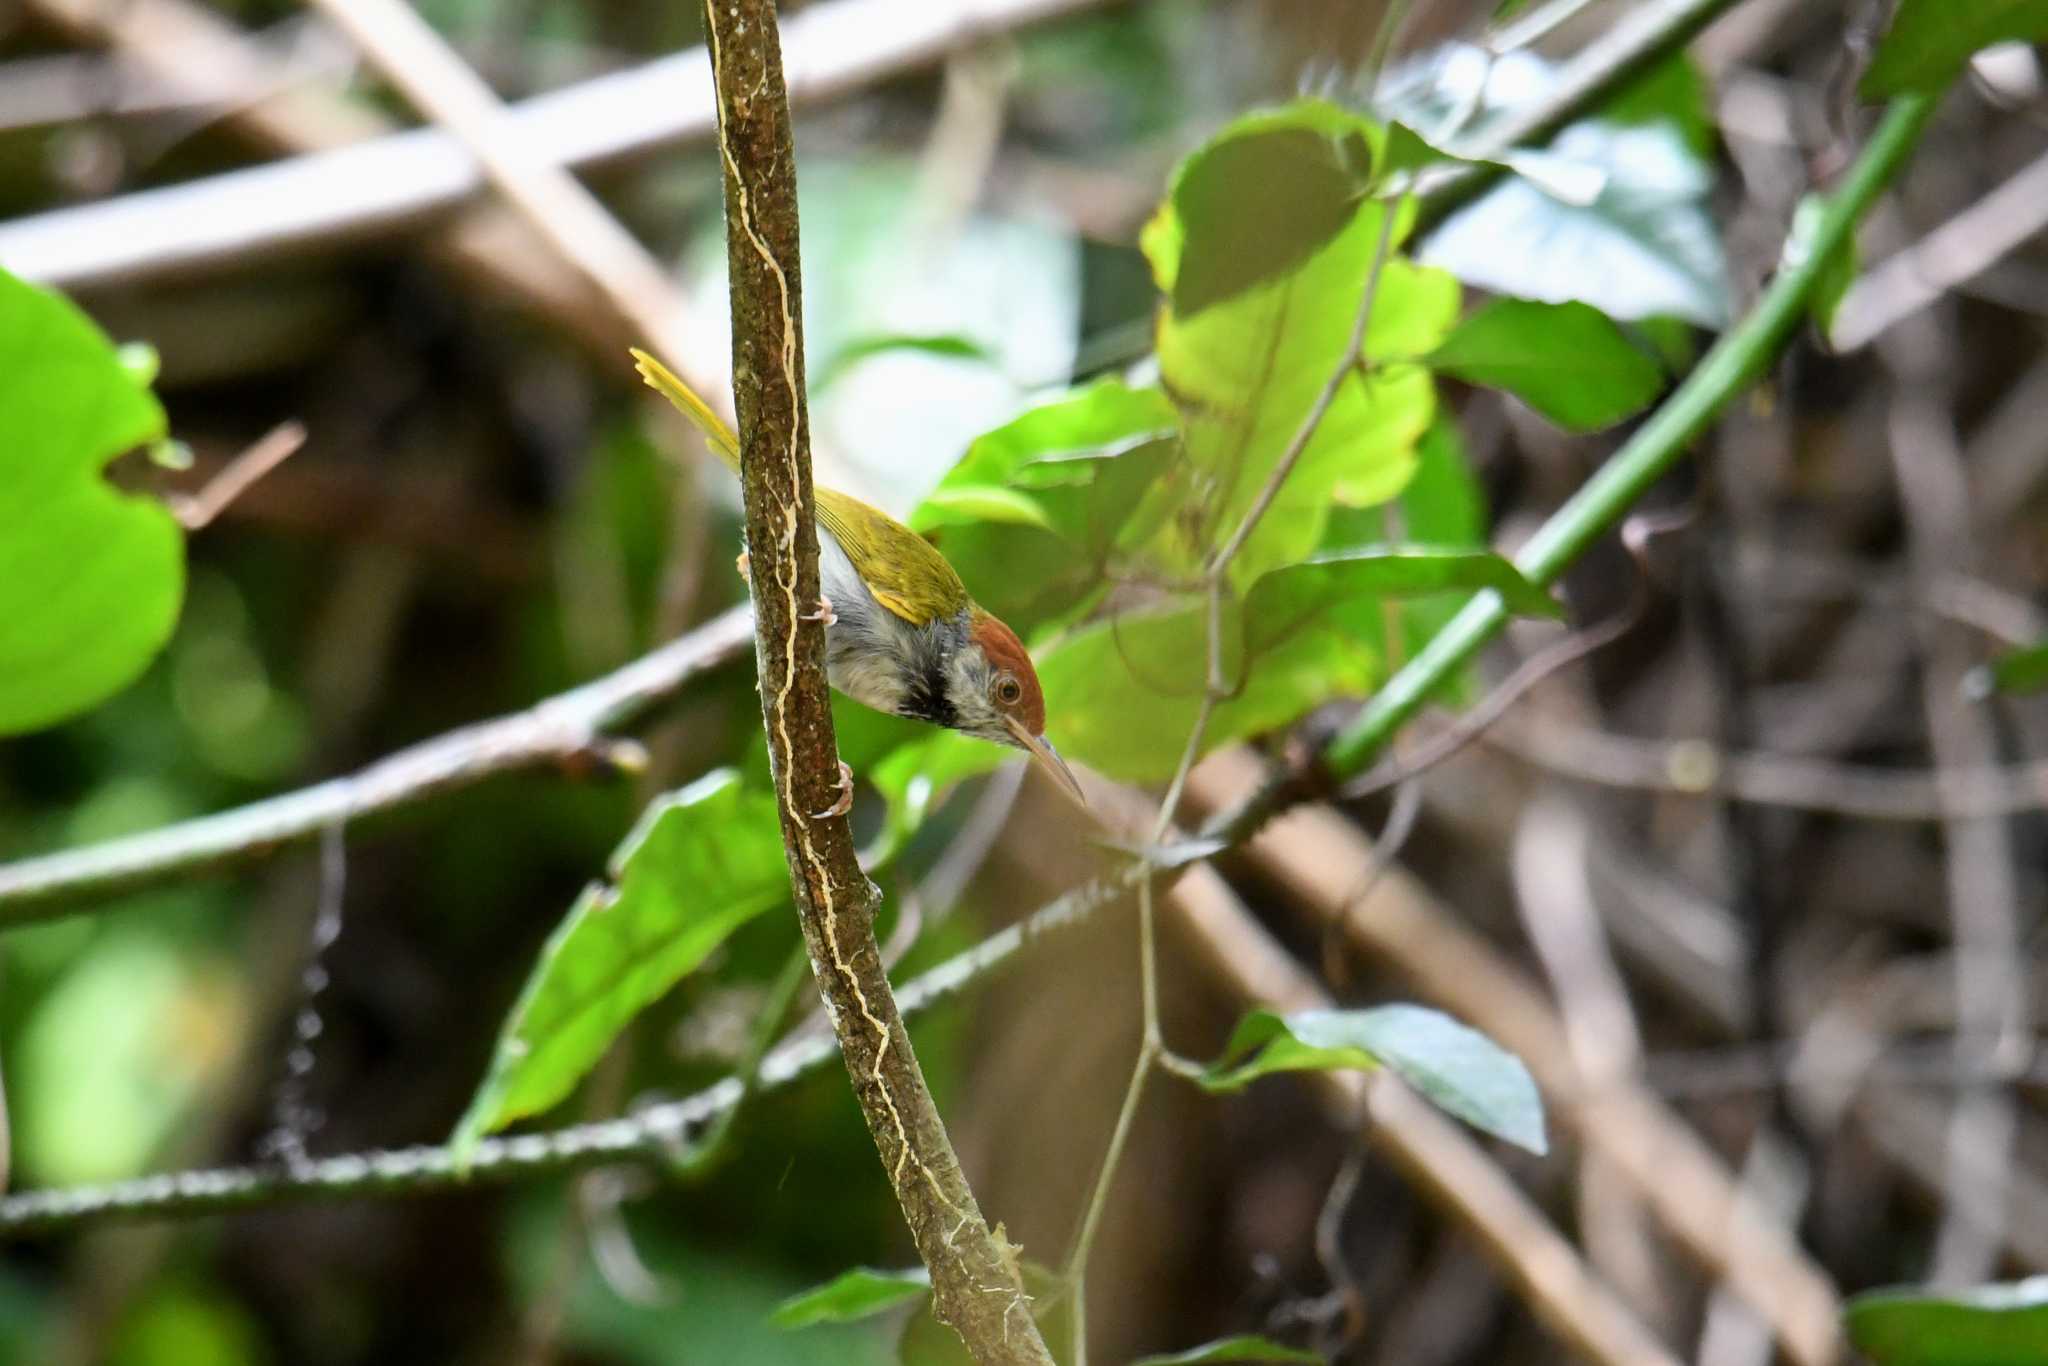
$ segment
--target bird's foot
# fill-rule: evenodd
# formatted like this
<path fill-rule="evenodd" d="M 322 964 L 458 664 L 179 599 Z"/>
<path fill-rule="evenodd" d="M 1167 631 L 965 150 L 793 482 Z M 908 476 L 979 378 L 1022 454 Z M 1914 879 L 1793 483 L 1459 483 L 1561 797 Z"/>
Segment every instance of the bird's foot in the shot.
<path fill-rule="evenodd" d="M 737 572 L 743 580 L 750 581 L 750 560 L 749 553 L 744 550 L 737 555 L 735 563 Z"/>
<path fill-rule="evenodd" d="M 824 811 L 813 813 L 812 820 L 825 820 L 845 815 L 850 810 L 853 803 L 854 776 L 850 766 L 840 759 L 838 784 L 840 794 L 833 804 Z"/>
<path fill-rule="evenodd" d="M 830 600 L 822 595 L 818 598 L 818 607 L 814 612 L 802 615 L 801 620 L 819 622 L 828 627 L 835 625 L 837 618 Z"/>

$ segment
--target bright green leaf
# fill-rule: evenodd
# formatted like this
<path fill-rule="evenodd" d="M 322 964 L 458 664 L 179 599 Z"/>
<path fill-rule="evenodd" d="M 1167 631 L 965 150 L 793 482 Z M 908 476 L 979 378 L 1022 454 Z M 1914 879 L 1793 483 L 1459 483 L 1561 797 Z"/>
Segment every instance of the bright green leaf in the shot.
<path fill-rule="evenodd" d="M 1714 328 L 1726 323 L 1729 307 L 1727 272 L 1719 234 L 1705 207 L 1712 173 L 1676 127 L 1661 121 L 1641 126 L 1583 123 L 1565 129 L 1547 150 L 1552 158 L 1598 170 L 1605 185 L 1590 204 L 1565 203 L 1522 177 L 1511 177 L 1447 220 L 1424 244 L 1419 259 L 1495 293 L 1556 303 L 1579 300 L 1625 322 L 1667 314 Z"/>
<path fill-rule="evenodd" d="M 0 272 L 0 735 L 42 728 L 92 706 L 133 681 L 166 642 L 177 617 L 184 581 L 182 531 L 167 510 L 154 500 L 118 493 L 102 476 L 107 465 L 122 453 L 164 436 L 165 414 L 138 374 L 147 367 L 136 359 L 131 367 L 85 315 L 64 299 Z"/>
<path fill-rule="evenodd" d="M 2048 38 L 2048 0 L 1900 0 L 1890 27 L 1860 85 L 1862 95 L 1872 100 L 1907 91 L 1937 92 L 1947 85 L 1976 51 L 2003 41 L 2038 42 Z"/>
<path fill-rule="evenodd" d="M 1383 213 L 1394 211 L 1375 205 L 1362 209 L 1342 232 L 1296 270 L 1187 319 L 1168 309 L 1157 332 L 1162 379 L 1183 413 L 1185 458 L 1175 463 L 1148 496 L 1166 536 L 1151 548 L 1173 572 L 1196 568 L 1234 532 L 1279 464 L 1345 353 L 1376 252 Z M 1269 568 L 1300 559 L 1319 542 L 1333 498 L 1362 505 L 1394 498 L 1414 471 L 1415 447 L 1435 411 L 1434 387 L 1426 371 L 1408 362 L 1440 345 L 1456 316 L 1459 288 L 1450 276 L 1390 256 L 1379 278 L 1364 350 L 1371 368 L 1346 377 L 1275 499 L 1234 563 L 1233 574 L 1242 584 Z"/>
<path fill-rule="evenodd" d="M 466 1152 L 480 1136 L 560 1102 L 597 1061 L 627 1022 L 698 965 L 738 927 L 787 896 L 788 877 L 774 801 L 764 793 L 744 790 L 736 774 L 722 770 L 652 804 L 612 858 L 609 882 L 588 887 L 547 943 L 503 1029 L 488 1075 L 456 1129 L 454 1147 Z"/>
<path fill-rule="evenodd" d="M 922 1266 L 904 1269 L 883 1271 L 863 1267 L 846 1271 L 825 1284 L 785 1300 L 771 1315 L 770 1322 L 783 1329 L 796 1329 L 823 1323 L 845 1323 L 871 1317 L 930 1294 L 929 1272 Z"/>
<path fill-rule="evenodd" d="M 1134 1366 L 1198 1366 L 1203 1363 L 1309 1363 L 1319 1366 L 1325 1359 L 1316 1353 L 1283 1345 L 1257 1335 L 1238 1335 L 1172 1354 L 1154 1355 L 1141 1358 Z"/>
<path fill-rule="evenodd" d="M 1431 366 L 1472 383 L 1508 390 L 1569 431 L 1590 431 L 1611 425 L 1645 408 L 1663 387 L 1663 372 L 1656 360 L 1628 340 L 1608 317 L 1584 303 L 1547 304 L 1511 297 L 1493 300 L 1462 322 L 1429 358 Z"/>
<path fill-rule="evenodd" d="M 1951 1291 L 1911 1288 L 1871 1291 L 1854 1297 L 1845 1308 L 1845 1321 L 1854 1346 L 1879 1366 L 2048 1366 L 2048 1276 L 2037 1276 L 2021 1282 Z"/>
<path fill-rule="evenodd" d="M 1037 660 L 1050 718 L 1048 729 L 1062 753 L 1114 778 L 1151 782 L 1171 775 L 1200 711 L 1207 665 L 1207 605 L 1189 600 L 1164 609 L 1094 623 L 1055 642 Z M 1223 613 L 1223 668 L 1241 687 L 1214 709 L 1205 734 L 1205 751 L 1232 740 L 1283 727 L 1332 697 L 1365 695 L 1382 674 L 1376 601 L 1355 597 L 1286 623 L 1286 631 L 1254 642 L 1259 652 L 1246 668 L 1244 616 L 1235 601 Z"/>
<path fill-rule="evenodd" d="M 925 529 L 983 521 L 1032 526 L 1050 530 L 1051 524 L 1042 505 L 1025 493 L 996 485 L 959 485 L 934 490 L 918 508 L 919 520 Z"/>
<path fill-rule="evenodd" d="M 1256 1078 L 1282 1071 L 1388 1068 L 1439 1107 L 1481 1130 L 1541 1155 L 1547 1148 L 1540 1097 L 1523 1063 L 1484 1036 L 1437 1011 L 1400 1003 L 1368 1010 L 1311 1010 L 1284 1016 L 1262 1010 L 1252 1012 L 1239 1024 L 1220 1059 L 1207 1070 L 1200 1083 L 1213 1092 L 1236 1092 Z"/>

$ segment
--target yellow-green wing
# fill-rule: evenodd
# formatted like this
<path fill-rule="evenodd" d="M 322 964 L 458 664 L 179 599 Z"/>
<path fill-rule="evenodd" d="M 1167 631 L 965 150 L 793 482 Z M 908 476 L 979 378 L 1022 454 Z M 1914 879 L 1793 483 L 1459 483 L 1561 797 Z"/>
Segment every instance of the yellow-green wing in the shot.
<path fill-rule="evenodd" d="M 697 427 L 713 450 L 729 468 L 738 471 L 740 447 L 737 437 L 710 406 L 693 390 L 654 356 L 638 348 L 631 348 L 630 353 L 636 361 L 636 367 L 648 386 L 664 396 Z"/>
<path fill-rule="evenodd" d="M 955 570 L 939 551 L 911 529 L 861 500 L 824 488 L 814 490 L 819 523 L 835 538 L 878 602 L 903 619 L 921 627 L 940 617 L 952 615 L 969 606 L 971 598 Z"/>

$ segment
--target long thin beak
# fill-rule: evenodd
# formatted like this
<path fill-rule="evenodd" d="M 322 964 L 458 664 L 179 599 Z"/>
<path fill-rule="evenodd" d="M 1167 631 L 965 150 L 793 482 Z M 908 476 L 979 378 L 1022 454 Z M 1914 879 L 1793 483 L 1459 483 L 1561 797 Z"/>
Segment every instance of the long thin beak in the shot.
<path fill-rule="evenodd" d="M 1006 724 L 1017 742 L 1048 775 L 1082 807 L 1087 807 L 1087 800 L 1076 777 L 1048 739 L 1041 735 L 1031 735 L 1021 723 L 1006 718 Z"/>

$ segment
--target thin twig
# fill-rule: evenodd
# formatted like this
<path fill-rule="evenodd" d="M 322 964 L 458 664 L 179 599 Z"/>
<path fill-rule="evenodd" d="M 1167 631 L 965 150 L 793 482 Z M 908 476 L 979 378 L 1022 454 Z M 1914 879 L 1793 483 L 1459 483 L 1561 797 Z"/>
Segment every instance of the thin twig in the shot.
<path fill-rule="evenodd" d="M 742 606 L 604 677 L 518 712 L 447 733 L 379 760 L 353 774 L 228 811 L 89 846 L 0 866 L 0 925 L 20 924 L 58 914 L 77 902 L 276 853 L 343 819 L 358 822 L 500 774 L 552 765 L 607 764 L 618 754 L 607 733 L 650 712 L 703 674 L 738 658 L 751 640 L 752 612 Z"/>
<path fill-rule="evenodd" d="M 207 527 L 243 493 L 303 447 L 307 434 L 303 425 L 294 419 L 281 424 L 227 462 L 196 494 L 173 497 L 167 501 L 173 514 L 188 533 Z"/>
<path fill-rule="evenodd" d="M 401 132 L 268 165 L 37 215 L 0 226 L 0 265 L 40 283 L 71 290 L 244 267 L 252 257 L 362 238 L 420 224 L 474 199 L 488 188 L 484 171 L 453 134 L 433 128 Z M 832 0 L 792 15 L 786 26 L 791 96 L 800 103 L 823 103 L 927 65 L 997 34 L 1099 7 L 1107 0 L 975 0 L 970 4 L 932 4 L 927 0 Z M 519 140 L 537 156 L 566 167 L 609 165 L 685 143 L 708 143 L 715 135 L 714 105 L 702 47 L 522 101 L 511 112 Z M 62 0 L 68 9 L 100 9 L 95 0 Z"/>

